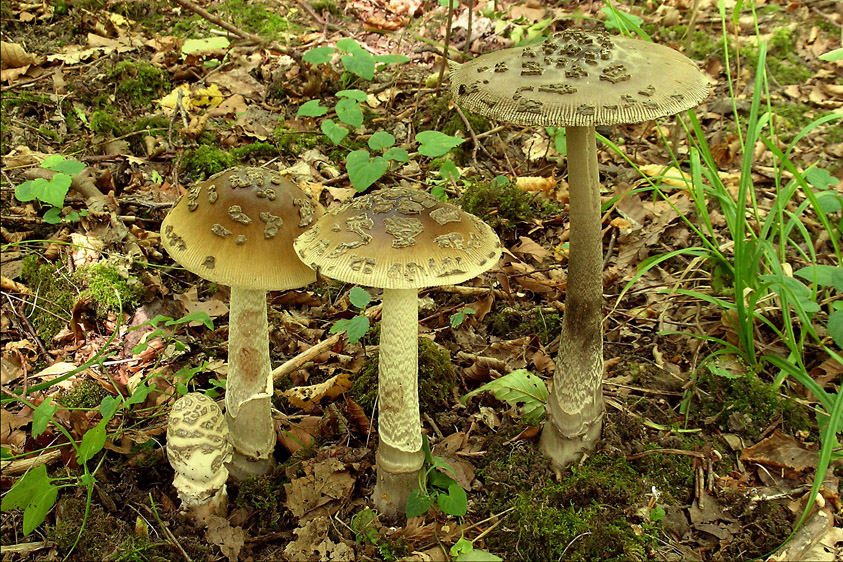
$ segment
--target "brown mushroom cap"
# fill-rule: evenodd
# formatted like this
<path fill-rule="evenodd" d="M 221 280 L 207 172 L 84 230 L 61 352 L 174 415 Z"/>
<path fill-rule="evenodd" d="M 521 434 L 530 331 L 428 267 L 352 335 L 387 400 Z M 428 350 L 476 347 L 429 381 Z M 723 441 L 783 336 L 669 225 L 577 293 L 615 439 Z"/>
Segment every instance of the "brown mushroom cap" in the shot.
<path fill-rule="evenodd" d="M 313 227 L 295 241 L 294 246 L 301 259 L 327 276 L 344 282 L 387 289 L 410 289 L 459 283 L 476 276 L 495 265 L 501 253 L 501 244 L 495 232 L 477 217 L 421 191 L 405 188 L 386 188 L 348 201 L 315 222 Z"/>
<path fill-rule="evenodd" d="M 502 50 L 486 54 L 462 65 L 452 65 L 451 90 L 455 100 L 460 106 L 490 118 L 522 125 L 563 126 L 592 126 L 639 122 L 675 114 L 695 106 L 709 95 L 708 79 L 689 58 L 668 47 L 624 37 L 610 36 L 604 33 L 567 30 L 552 36 L 540 44 Z"/>
<path fill-rule="evenodd" d="M 278 173 L 260 168 L 239 167 L 226 170 L 198 184 L 179 200 L 162 223 L 162 243 L 173 259 L 190 271 L 205 279 L 222 284 L 258 290 L 280 290 L 301 287 L 315 280 L 315 273 L 298 259 L 292 247 L 292 241 L 325 211 L 292 182 Z"/>

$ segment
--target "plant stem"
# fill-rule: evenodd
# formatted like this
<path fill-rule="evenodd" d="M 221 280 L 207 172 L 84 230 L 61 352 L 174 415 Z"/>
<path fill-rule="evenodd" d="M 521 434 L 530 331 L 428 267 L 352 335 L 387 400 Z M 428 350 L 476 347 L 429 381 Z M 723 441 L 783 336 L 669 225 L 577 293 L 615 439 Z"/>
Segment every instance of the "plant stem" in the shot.
<path fill-rule="evenodd" d="M 225 399 L 227 420 L 231 433 L 234 452 L 228 468 L 233 477 L 238 479 L 269 473 L 273 464 L 272 452 L 277 438 L 271 416 L 272 381 L 270 371 L 266 300 L 265 291 L 232 287 L 230 303 L 229 350 L 229 371 Z"/>
<path fill-rule="evenodd" d="M 374 504 L 385 517 L 395 517 L 404 512 L 407 498 L 412 490 L 418 490 L 418 473 L 423 463 L 421 427 L 419 408 L 417 375 L 418 361 L 418 298 L 416 289 L 384 289 L 383 296 L 379 358 L 379 427 L 380 443 L 377 454 L 377 481 L 374 493 Z"/>
<path fill-rule="evenodd" d="M 540 442 L 541 451 L 559 468 L 581 458 L 583 452 L 593 450 L 600 435 L 604 410 L 602 394 L 602 241 L 600 203 L 595 128 L 591 127 L 566 127 L 570 194 L 569 212 L 570 222 L 570 245 L 568 263 L 568 281 L 563 325 L 552 390 L 549 400 L 549 418 L 544 427 Z"/>

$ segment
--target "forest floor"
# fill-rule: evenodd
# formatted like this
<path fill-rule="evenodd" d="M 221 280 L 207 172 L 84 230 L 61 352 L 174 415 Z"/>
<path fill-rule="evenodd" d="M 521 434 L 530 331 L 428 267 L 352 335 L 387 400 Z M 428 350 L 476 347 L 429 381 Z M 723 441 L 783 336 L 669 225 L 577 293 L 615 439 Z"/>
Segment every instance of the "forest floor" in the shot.
<path fill-rule="evenodd" d="M 537 450 L 539 428 L 525 423 L 517 409 L 484 392 L 462 405 L 460 396 L 501 375 L 522 368 L 548 380 L 552 377 L 566 285 L 567 195 L 565 160 L 546 130 L 497 124 L 469 114 L 470 132 L 452 104 L 446 83 L 437 87 L 448 9 L 420 0 L 231 1 L 201 4 L 214 16 L 264 40 L 260 45 L 219 31 L 221 27 L 180 5 L 163 1 L 59 0 L 49 3 L 3 0 L 2 141 L 2 399 L 3 493 L 38 462 L 61 487 L 42 524 L 26 536 L 23 510 L 2 511 L 2 560 L 445 560 L 460 537 L 505 560 L 742 560 L 767 557 L 780 548 L 800 518 L 816 471 L 819 434 L 810 393 L 792 381 L 773 387 L 775 372 L 723 360 L 715 369 L 697 368 L 717 346 L 692 334 L 738 341 L 729 317 L 712 303 L 670 290 L 724 291 L 709 263 L 677 256 L 653 267 L 618 299 L 644 259 L 700 243 L 690 226 L 697 212 L 689 191 L 660 178 L 671 161 L 666 143 L 683 159 L 689 155 L 685 131 L 674 119 L 600 129 L 630 161 L 603 146 L 599 152 L 603 198 L 617 201 L 604 216 L 605 424 L 598 451 L 557 475 Z M 167 414 L 178 389 L 216 390 L 227 371 L 228 291 L 176 267 L 160 244 L 159 226 L 171 204 L 193 183 L 235 164 L 283 169 L 329 209 L 354 194 L 343 158 L 381 129 L 412 153 L 414 134 L 431 129 L 467 139 L 443 159 L 414 154 L 375 183 L 439 189 L 494 226 L 506 254 L 496 269 L 459 287 L 423 290 L 420 314 L 423 427 L 435 454 L 445 460 L 468 495 L 468 514 L 453 518 L 436 508 L 398 528 L 378 519 L 371 506 L 377 437 L 373 395 L 376 330 L 354 345 L 343 339 L 276 381 L 277 469 L 269 476 L 229 486 L 229 524 L 196 531 L 181 514 L 164 448 Z M 817 57 L 840 46 L 843 10 L 837 1 L 757 1 L 731 19 L 734 2 L 728 2 L 728 62 L 716 1 L 667 0 L 620 6 L 658 43 L 673 47 L 697 62 L 712 80 L 712 96 L 695 110 L 728 189 L 737 189 L 742 159 L 736 117 L 748 114 L 759 36 L 768 41 L 769 100 L 780 137 L 788 143 L 808 122 L 842 108 L 841 65 Z M 450 51 L 455 60 L 510 46 L 520 37 L 571 28 L 606 29 L 616 18 L 598 2 L 502 2 L 474 14 L 467 48 L 468 8 L 460 4 L 454 13 Z M 269 295 L 272 365 L 280 365 L 327 338 L 333 321 L 357 315 L 344 285 L 326 280 L 317 286 Z M 808 528 L 814 549 L 787 559 L 842 559 L 840 463 L 830 467 Z M 83 163 L 91 170 L 84 198 L 75 187 L 54 206 L 16 200 L 15 186 L 46 173 L 42 161 L 50 154 Z M 322 119 L 297 115 L 300 105 L 315 99 L 333 109 L 337 90 L 362 89 L 364 121 L 337 147 L 320 130 Z M 839 122 L 816 127 L 798 143 L 790 158 L 802 169 L 814 164 L 837 183 L 843 174 L 843 131 Z M 350 38 L 372 55 L 398 55 L 368 81 L 344 69 L 337 54 L 325 64 L 302 60 L 304 52 Z M 102 446 L 83 467 L 67 437 L 78 441 L 98 427 L 108 397 L 129 396 L 142 385 L 151 391 L 103 423 Z M 839 393 L 842 367 L 815 346 L 806 345 L 805 363 L 818 386 Z M 752 173 L 760 208 L 775 197 L 770 153 L 760 144 Z M 354 386 L 300 401 L 294 388 L 339 380 Z M 148 320 L 200 312 L 212 319 L 213 329 L 198 323 L 150 326 Z M 834 265 L 829 241 L 819 236 L 813 245 L 820 262 Z M 436 171 L 450 158 L 461 172 L 458 181 L 444 181 Z M 661 181 L 667 199 L 634 190 L 649 180 Z M 782 352 L 770 333 L 758 328 L 759 348 Z M 712 207 L 712 218 L 728 243 L 723 217 Z M 59 406 L 46 421 L 39 404 Z M 13 398 L 25 388 L 29 407 Z M 498 174 L 511 182 L 489 187 Z"/>

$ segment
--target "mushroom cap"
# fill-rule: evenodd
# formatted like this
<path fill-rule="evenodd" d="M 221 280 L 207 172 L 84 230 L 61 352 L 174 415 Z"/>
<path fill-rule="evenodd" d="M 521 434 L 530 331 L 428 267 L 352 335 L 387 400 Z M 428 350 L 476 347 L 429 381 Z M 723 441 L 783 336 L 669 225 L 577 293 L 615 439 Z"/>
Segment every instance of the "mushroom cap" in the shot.
<path fill-rule="evenodd" d="M 162 223 L 162 244 L 173 259 L 188 270 L 203 278 L 217 283 L 257 290 L 281 290 L 301 287 L 315 281 L 315 273 L 297 258 L 291 243 L 325 210 L 291 181 L 278 173 L 261 168 L 239 167 L 226 170 L 196 185 L 178 201 Z"/>
<path fill-rule="evenodd" d="M 294 246 L 301 260 L 328 277 L 350 283 L 388 289 L 410 289 L 459 283 L 474 277 L 495 265 L 501 254 L 501 244 L 493 230 L 481 220 L 451 204 L 439 200 L 427 193 L 407 188 L 386 188 L 349 200 L 316 221 L 311 229 L 295 240 Z"/>
<path fill-rule="evenodd" d="M 167 430 L 167 450 L 169 462 L 177 474 L 174 483 L 182 500 L 190 505 L 194 505 L 210 498 L 225 484 L 228 474 L 225 464 L 231 457 L 232 449 L 229 430 L 222 411 L 215 401 L 203 394 L 194 392 L 185 394 L 174 403 L 170 412 Z"/>
<path fill-rule="evenodd" d="M 553 35 L 541 44 L 506 49 L 486 54 L 460 65 L 452 64 L 451 91 L 456 103 L 471 111 L 493 119 L 523 125 L 560 126 L 592 126 L 639 122 L 675 114 L 697 105 L 709 95 L 709 81 L 691 60 L 669 47 L 601 32 L 567 30 Z"/>

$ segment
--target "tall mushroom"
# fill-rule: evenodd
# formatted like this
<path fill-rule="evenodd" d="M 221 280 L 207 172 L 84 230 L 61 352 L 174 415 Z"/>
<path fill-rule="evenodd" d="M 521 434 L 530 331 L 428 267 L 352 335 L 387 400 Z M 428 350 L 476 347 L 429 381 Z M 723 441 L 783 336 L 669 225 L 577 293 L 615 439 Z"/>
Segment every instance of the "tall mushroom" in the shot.
<path fill-rule="evenodd" d="M 231 168 L 196 185 L 176 204 L 162 223 L 162 243 L 173 259 L 190 271 L 207 280 L 231 286 L 229 321 L 229 371 L 225 398 L 226 416 L 231 432 L 234 454 L 228 470 L 238 479 L 269 472 L 273 464 L 272 453 L 276 438 L 271 412 L 272 383 L 270 367 L 266 299 L 266 291 L 294 289 L 315 281 L 315 272 L 298 260 L 291 243 L 324 211 L 296 185 L 276 172 L 258 168 Z"/>
<path fill-rule="evenodd" d="M 167 457 L 176 474 L 174 484 L 182 503 L 182 510 L 200 524 L 206 524 L 212 516 L 226 517 L 227 503 L 226 481 L 229 474 L 225 464 L 230 460 L 232 449 L 229 430 L 223 414 L 217 403 L 202 393 L 187 393 L 172 405 L 167 428 Z"/>
<path fill-rule="evenodd" d="M 490 118 L 522 125 L 566 126 L 570 206 L 570 244 L 565 314 L 549 406 L 549 422 L 545 424 L 539 444 L 543 452 L 559 468 L 581 457 L 584 451 L 593 450 L 600 435 L 604 410 L 602 394 L 602 254 L 600 201 L 595 126 L 640 122 L 678 113 L 698 105 L 709 93 L 708 81 L 691 60 L 667 47 L 622 37 L 612 37 L 604 33 L 567 30 L 552 36 L 542 44 L 508 49 L 487 54 L 461 65 L 452 64 L 451 91 L 457 104 Z"/>
<path fill-rule="evenodd" d="M 501 252 L 500 242 L 490 227 L 477 218 L 426 193 L 406 188 L 387 188 L 350 200 L 316 221 L 311 229 L 297 239 L 294 246 L 302 260 L 326 276 L 346 282 L 384 289 L 380 337 L 378 391 L 380 444 L 377 453 L 377 478 L 374 501 L 380 512 L 389 517 L 394 517 L 404 510 L 407 498 L 412 490 L 418 489 L 418 473 L 423 463 L 422 442 L 417 379 L 418 355 L 418 288 L 463 282 L 478 275 L 496 264 Z"/>

